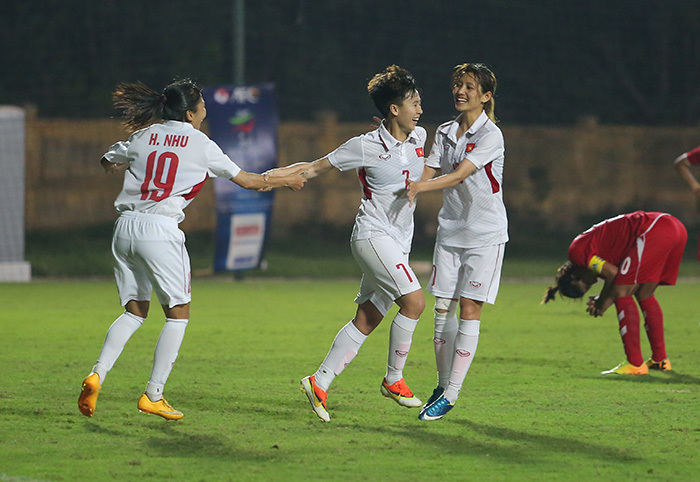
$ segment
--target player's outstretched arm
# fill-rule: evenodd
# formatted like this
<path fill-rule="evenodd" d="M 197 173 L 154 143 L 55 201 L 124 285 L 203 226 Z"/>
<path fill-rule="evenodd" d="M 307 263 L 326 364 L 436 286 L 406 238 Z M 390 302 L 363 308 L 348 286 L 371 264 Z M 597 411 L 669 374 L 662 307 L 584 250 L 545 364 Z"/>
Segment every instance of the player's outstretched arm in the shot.
<path fill-rule="evenodd" d="M 255 190 L 263 192 L 268 191 L 274 188 L 287 187 L 293 190 L 298 190 L 302 188 L 307 181 L 299 172 L 291 172 L 278 176 L 269 176 L 267 173 L 263 174 L 250 173 L 246 171 L 242 171 L 230 180 L 245 189 Z"/>
<path fill-rule="evenodd" d="M 286 167 L 273 169 L 263 174 L 267 176 L 271 179 L 275 177 L 297 173 L 306 179 L 311 179 L 319 175 L 332 169 L 333 167 L 327 157 L 326 157 L 310 162 L 304 162 L 296 163 Z"/>
<path fill-rule="evenodd" d="M 447 174 L 425 180 L 426 171 L 424 170 L 423 180 L 418 182 L 408 181 L 409 184 L 408 195 L 409 202 L 411 205 L 419 193 L 428 191 L 439 190 L 454 186 L 460 183 L 470 175 L 477 170 L 476 166 L 468 159 L 464 159 L 455 171 Z"/>

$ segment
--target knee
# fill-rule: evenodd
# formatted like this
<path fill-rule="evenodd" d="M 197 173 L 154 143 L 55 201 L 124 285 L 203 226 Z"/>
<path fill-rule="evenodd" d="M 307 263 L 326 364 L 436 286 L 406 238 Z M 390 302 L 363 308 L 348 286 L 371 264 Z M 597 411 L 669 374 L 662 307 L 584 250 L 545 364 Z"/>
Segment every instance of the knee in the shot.
<path fill-rule="evenodd" d="M 481 314 L 483 302 L 470 299 L 466 298 L 461 298 L 460 303 L 460 319 L 465 320 L 478 320 L 481 318 Z"/>
<path fill-rule="evenodd" d="M 456 300 L 449 299 L 443 298 L 436 298 L 434 309 L 434 314 L 436 319 L 448 320 L 454 318 L 456 314 L 458 304 Z"/>
<path fill-rule="evenodd" d="M 421 289 L 402 297 L 399 301 L 400 310 L 403 315 L 409 318 L 418 319 L 425 309 L 425 298 Z"/>

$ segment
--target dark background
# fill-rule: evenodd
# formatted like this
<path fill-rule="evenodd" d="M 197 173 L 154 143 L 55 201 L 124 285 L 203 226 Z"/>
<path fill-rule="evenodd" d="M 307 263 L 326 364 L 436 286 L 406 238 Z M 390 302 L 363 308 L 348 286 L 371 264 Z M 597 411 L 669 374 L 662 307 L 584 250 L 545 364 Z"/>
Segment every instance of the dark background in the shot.
<path fill-rule="evenodd" d="M 365 92 L 367 79 L 393 62 L 411 70 L 424 90 L 424 123 L 439 123 L 453 114 L 449 90 L 449 75 L 454 64 L 477 60 L 490 66 L 499 80 L 495 112 L 503 124 L 567 125 L 592 116 L 601 124 L 654 125 L 694 125 L 700 121 L 700 2 L 694 0 L 649 1 L 475 0 L 468 1 L 424 0 L 385 1 L 367 0 L 312 1 L 308 0 L 245 1 L 245 83 L 275 82 L 281 120 L 311 119 L 318 110 L 335 110 L 341 121 L 365 120 L 375 112 Z M 233 0 L 185 1 L 102 0 L 80 1 L 0 1 L 0 103 L 36 106 L 40 117 L 94 118 L 114 116 L 109 95 L 118 82 L 139 80 L 158 90 L 175 77 L 192 76 L 204 86 L 234 82 L 233 37 Z"/>

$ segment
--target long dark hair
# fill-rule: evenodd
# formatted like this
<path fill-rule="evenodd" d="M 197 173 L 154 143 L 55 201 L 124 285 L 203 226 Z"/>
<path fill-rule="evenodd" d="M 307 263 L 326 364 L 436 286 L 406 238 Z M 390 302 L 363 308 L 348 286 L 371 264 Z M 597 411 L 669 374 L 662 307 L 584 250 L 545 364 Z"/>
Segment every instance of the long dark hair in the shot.
<path fill-rule="evenodd" d="M 113 104 L 115 108 L 123 110 L 126 119 L 125 126 L 130 130 L 134 131 L 163 120 L 172 120 L 185 121 L 187 111 L 195 111 L 202 98 L 202 90 L 192 79 L 179 79 L 168 85 L 159 93 L 140 82 L 134 83 L 119 83 L 112 95 Z"/>
<path fill-rule="evenodd" d="M 541 304 L 545 304 L 556 299 L 556 294 L 558 290 L 562 296 L 575 299 L 582 298 L 585 293 L 580 289 L 579 285 L 573 282 L 580 280 L 579 276 L 581 268 L 572 264 L 569 260 L 562 265 L 562 266 L 558 268 L 554 286 L 548 287 Z"/>

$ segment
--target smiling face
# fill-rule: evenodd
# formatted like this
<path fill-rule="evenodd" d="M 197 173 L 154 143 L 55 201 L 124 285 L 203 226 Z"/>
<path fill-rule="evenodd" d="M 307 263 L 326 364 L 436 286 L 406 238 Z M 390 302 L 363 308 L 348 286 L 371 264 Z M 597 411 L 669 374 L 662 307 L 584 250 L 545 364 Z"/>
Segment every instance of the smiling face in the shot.
<path fill-rule="evenodd" d="M 395 120 L 402 132 L 406 135 L 410 134 L 416 127 L 423 112 L 422 107 L 420 94 L 414 91 L 412 95 L 406 98 L 401 105 L 391 104 L 390 109 L 391 113 L 395 116 Z"/>
<path fill-rule="evenodd" d="M 466 72 L 453 83 L 452 92 L 456 110 L 460 112 L 474 112 L 483 110 L 484 104 L 490 100 L 492 96 L 491 92 L 484 93 L 474 74 L 470 72 Z"/>
<path fill-rule="evenodd" d="M 203 121 L 206 117 L 207 113 L 204 100 L 200 99 L 201 100 L 197 103 L 195 111 L 187 110 L 187 121 L 191 123 L 195 129 L 199 130 Z"/>

